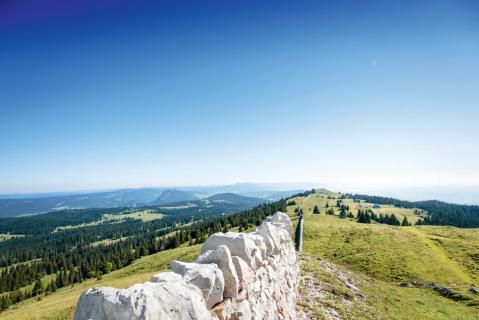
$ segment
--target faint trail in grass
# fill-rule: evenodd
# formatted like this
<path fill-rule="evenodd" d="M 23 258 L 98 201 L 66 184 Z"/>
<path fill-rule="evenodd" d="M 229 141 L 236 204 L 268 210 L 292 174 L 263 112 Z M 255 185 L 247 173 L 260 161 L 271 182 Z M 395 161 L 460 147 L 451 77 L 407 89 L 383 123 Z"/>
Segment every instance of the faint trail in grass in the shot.
<path fill-rule="evenodd" d="M 467 283 L 472 283 L 473 281 L 472 279 L 458 263 L 450 259 L 447 255 L 444 249 L 434 242 L 428 236 L 424 231 L 417 227 L 408 227 L 404 229 L 418 236 L 421 241 L 431 248 L 432 251 L 440 262 L 458 277 Z"/>

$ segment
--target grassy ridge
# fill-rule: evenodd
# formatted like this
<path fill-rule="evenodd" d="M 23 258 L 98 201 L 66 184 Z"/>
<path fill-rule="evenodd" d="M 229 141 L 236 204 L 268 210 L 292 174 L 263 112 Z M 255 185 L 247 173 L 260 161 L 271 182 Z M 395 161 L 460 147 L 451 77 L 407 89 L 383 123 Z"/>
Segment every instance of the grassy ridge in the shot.
<path fill-rule="evenodd" d="M 324 214 L 326 204 L 335 205 L 336 199 L 327 199 L 340 195 L 317 191 L 317 193 L 293 199 L 297 204 L 287 207 L 291 216 L 296 207 L 303 209 L 305 215 L 303 251 L 314 259 L 302 268 L 321 269 L 315 258 L 325 259 L 346 268 L 357 275 L 363 292 L 368 299 L 368 305 L 374 304 L 374 308 L 358 307 L 358 315 L 350 314 L 345 318 L 360 319 L 479 319 L 478 299 L 467 292 L 471 284 L 478 285 L 479 273 L 479 229 L 460 229 L 452 227 L 419 226 L 399 227 L 377 224 L 359 224 L 354 221 Z M 404 281 L 434 282 L 471 298 L 465 302 L 456 302 L 441 296 L 432 290 L 424 288 L 402 288 L 398 284 Z M 388 205 L 387 210 L 397 216 L 406 215 L 409 221 L 413 221 L 414 210 L 408 211 Z M 315 205 L 321 206 L 321 214 L 311 214 Z M 352 201 L 347 200 L 342 202 L 350 206 L 353 212 L 357 209 Z M 362 201 L 361 206 L 370 206 Z"/>

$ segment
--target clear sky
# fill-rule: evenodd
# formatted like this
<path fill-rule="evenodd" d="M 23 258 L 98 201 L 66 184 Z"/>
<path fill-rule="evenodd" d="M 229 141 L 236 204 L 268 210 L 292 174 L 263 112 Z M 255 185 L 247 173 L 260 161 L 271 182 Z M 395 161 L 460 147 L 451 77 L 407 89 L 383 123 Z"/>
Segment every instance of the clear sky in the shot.
<path fill-rule="evenodd" d="M 336 185 L 386 187 L 451 186 L 466 187 L 479 185 L 479 2 L 475 1 L 275 1 L 219 0 L 215 1 L 37 0 L 0 1 L 0 192 L 30 192 L 169 185 L 217 184 L 239 182 L 313 182 Z"/>

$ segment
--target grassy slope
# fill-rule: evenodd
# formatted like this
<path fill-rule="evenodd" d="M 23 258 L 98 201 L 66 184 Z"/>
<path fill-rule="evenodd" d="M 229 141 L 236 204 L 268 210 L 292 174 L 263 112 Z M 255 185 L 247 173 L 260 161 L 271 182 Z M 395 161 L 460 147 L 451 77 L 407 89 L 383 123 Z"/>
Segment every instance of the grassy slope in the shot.
<path fill-rule="evenodd" d="M 321 267 L 314 257 L 322 258 L 345 267 L 356 274 L 362 290 L 367 298 L 370 308 L 358 305 L 356 314 L 348 314 L 347 317 L 361 319 L 479 319 L 479 308 L 472 306 L 468 306 L 468 302 L 455 302 L 439 295 L 430 289 L 408 288 L 399 287 L 397 282 L 417 280 L 422 282 L 431 281 L 448 287 L 467 295 L 467 290 L 472 282 L 478 284 L 479 270 L 479 262 L 476 257 L 479 252 L 479 230 L 429 226 L 415 227 L 395 227 L 377 224 L 366 225 L 345 219 L 325 215 L 323 211 L 326 203 L 335 204 L 336 200 L 326 199 L 333 194 L 320 192 L 305 198 L 296 198 L 297 205 L 288 207 L 290 214 L 298 205 L 305 212 L 304 247 L 304 254 L 314 258 L 304 265 L 303 269 L 317 270 L 319 276 L 321 272 Z M 314 215 L 308 210 L 318 204 L 323 208 L 321 215 Z M 401 208 L 388 208 L 389 212 L 400 216 Z M 476 299 L 469 304 L 477 303 Z"/>
<path fill-rule="evenodd" d="M 155 273 L 168 269 L 171 261 L 172 260 L 192 261 L 199 255 L 200 245 L 189 247 L 183 247 L 162 252 L 139 259 L 131 265 L 125 268 L 118 270 L 106 275 L 100 280 L 89 280 L 73 286 L 60 289 L 56 292 L 47 296 L 42 296 L 41 300 L 30 299 L 12 307 L 5 312 L 0 314 L 0 319 L 71 319 L 73 314 L 76 303 L 81 293 L 91 287 L 98 286 L 109 286 L 121 288 L 125 288 L 137 283 L 141 283 L 146 281 Z"/>
<path fill-rule="evenodd" d="M 98 225 L 102 223 L 111 222 L 121 222 L 125 219 L 130 218 L 147 222 L 163 218 L 163 214 L 157 213 L 150 210 L 138 210 L 133 212 L 127 212 L 115 214 L 103 214 L 101 219 L 96 221 L 91 222 L 77 225 L 71 225 L 67 226 L 57 227 L 54 232 L 65 230 L 74 229 Z"/>

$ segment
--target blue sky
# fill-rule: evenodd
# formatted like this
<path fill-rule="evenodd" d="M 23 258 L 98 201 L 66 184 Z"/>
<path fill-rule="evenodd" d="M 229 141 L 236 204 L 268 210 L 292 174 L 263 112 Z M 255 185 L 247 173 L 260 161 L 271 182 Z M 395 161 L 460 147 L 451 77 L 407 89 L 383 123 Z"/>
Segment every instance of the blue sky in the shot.
<path fill-rule="evenodd" d="M 2 1 L 0 10 L 0 192 L 55 191 L 147 186 L 217 184 L 239 182 L 308 182 L 341 187 L 477 187 L 479 183 L 479 20 L 479 6 L 476 1 L 330 1 L 114 1 L 73 0 L 66 1 Z"/>

